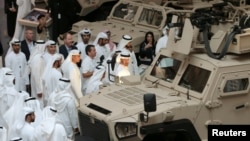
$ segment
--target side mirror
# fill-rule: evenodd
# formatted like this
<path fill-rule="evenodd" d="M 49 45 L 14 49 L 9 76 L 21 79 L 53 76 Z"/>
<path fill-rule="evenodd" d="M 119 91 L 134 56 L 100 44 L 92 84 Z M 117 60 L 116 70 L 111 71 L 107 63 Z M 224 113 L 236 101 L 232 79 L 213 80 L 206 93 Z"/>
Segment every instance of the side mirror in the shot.
<path fill-rule="evenodd" d="M 144 94 L 144 108 L 145 112 L 152 112 L 156 111 L 156 98 L 155 94 Z"/>
<path fill-rule="evenodd" d="M 144 113 L 140 113 L 139 116 L 140 121 L 144 122 L 148 122 L 148 120 L 149 112 L 153 112 L 156 111 L 156 98 L 155 94 L 154 94 L 148 93 L 150 94 L 144 94 L 144 111 L 148 113 L 145 115 Z"/>

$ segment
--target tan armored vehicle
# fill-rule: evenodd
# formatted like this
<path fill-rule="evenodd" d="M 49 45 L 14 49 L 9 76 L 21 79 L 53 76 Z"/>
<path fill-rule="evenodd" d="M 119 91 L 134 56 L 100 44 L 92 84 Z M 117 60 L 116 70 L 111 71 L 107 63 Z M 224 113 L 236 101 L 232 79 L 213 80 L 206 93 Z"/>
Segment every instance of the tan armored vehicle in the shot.
<path fill-rule="evenodd" d="M 140 43 L 144 40 L 145 34 L 146 32 L 151 31 L 154 33 L 155 39 L 159 38 L 162 34 L 162 29 L 165 25 L 167 20 L 166 12 L 169 8 L 157 5 L 161 2 L 157 2 L 157 3 L 147 1 L 147 3 L 140 1 L 134 1 L 120 0 L 113 8 L 110 13 L 110 14 L 105 21 L 90 22 L 84 21 L 80 21 L 74 24 L 73 24 L 71 33 L 73 33 L 73 40 L 77 43 L 77 33 L 85 28 L 88 28 L 92 30 L 91 38 L 93 42 L 97 35 L 97 34 L 107 29 L 111 31 L 111 40 L 118 43 L 122 37 L 122 35 L 127 34 L 133 36 L 133 44 L 135 48 L 135 52 L 138 52 Z M 63 43 L 61 39 L 59 39 L 59 44 Z"/>
<path fill-rule="evenodd" d="M 250 36 L 249 21 L 246 17 L 248 6 L 239 7 L 222 1 L 211 1 L 204 5 L 199 7 L 199 4 L 188 9 L 173 10 L 172 22 L 169 23 L 170 31 L 169 37 L 166 49 L 162 49 L 153 62 L 147 69 L 143 78 L 136 76 L 121 77 L 119 82 L 109 86 L 103 87 L 97 92 L 83 97 L 80 101 L 79 116 L 80 128 L 82 135 L 93 137 L 97 141 L 116 141 L 120 140 L 129 141 L 135 141 L 139 140 L 148 141 L 198 141 L 207 139 L 207 125 L 230 124 L 250 124 L 250 107 L 249 109 L 250 95 L 249 75 L 250 69 Z M 175 39 L 176 28 L 178 28 L 180 39 Z"/>
<path fill-rule="evenodd" d="M 98 8 L 105 3 L 116 1 L 118 0 L 77 0 L 77 1 L 81 7 L 81 10 L 78 14 L 81 16 L 85 16 L 90 13 L 97 9 Z"/>

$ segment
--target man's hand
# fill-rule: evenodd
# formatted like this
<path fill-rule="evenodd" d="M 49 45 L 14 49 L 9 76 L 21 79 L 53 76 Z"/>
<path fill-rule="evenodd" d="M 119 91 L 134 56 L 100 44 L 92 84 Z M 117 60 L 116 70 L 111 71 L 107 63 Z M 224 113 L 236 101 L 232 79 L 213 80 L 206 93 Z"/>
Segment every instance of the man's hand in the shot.
<path fill-rule="evenodd" d="M 42 98 L 43 94 L 42 93 L 38 93 L 37 96 L 38 98 Z"/>
<path fill-rule="evenodd" d="M 16 12 L 16 9 L 14 8 L 10 8 L 8 9 L 12 12 Z"/>

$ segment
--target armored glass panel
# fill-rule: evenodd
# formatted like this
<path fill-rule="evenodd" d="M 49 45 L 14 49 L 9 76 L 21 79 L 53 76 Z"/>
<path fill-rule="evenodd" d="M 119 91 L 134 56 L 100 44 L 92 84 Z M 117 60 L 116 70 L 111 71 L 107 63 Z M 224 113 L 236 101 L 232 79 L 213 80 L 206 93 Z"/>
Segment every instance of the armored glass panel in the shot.
<path fill-rule="evenodd" d="M 160 79 L 170 82 L 172 82 L 175 77 L 177 72 L 178 72 L 181 62 L 181 61 L 171 58 L 161 55 L 157 61 L 151 73 L 151 75 Z"/>
<path fill-rule="evenodd" d="M 189 65 L 185 71 L 184 74 L 181 79 L 178 85 L 180 85 L 181 86 L 197 92 L 202 93 L 207 83 L 209 77 L 211 73 L 210 71 L 196 66 L 190 65 Z"/>
<path fill-rule="evenodd" d="M 249 79 L 247 78 L 241 78 L 243 79 L 239 79 L 227 80 L 227 81 L 223 90 L 223 92 L 232 92 L 246 90 L 249 84 Z"/>
<path fill-rule="evenodd" d="M 128 21 L 132 21 L 134 18 L 134 17 L 136 14 L 138 7 L 139 6 L 133 6 L 135 5 L 121 3 L 121 4 L 116 7 L 113 14 L 113 17 L 123 19 Z"/>
<path fill-rule="evenodd" d="M 154 9 L 150 9 L 144 8 L 141 14 L 139 19 L 139 23 L 142 24 L 154 26 L 159 26 L 161 23 L 163 19 L 163 17 L 162 12 Z"/>

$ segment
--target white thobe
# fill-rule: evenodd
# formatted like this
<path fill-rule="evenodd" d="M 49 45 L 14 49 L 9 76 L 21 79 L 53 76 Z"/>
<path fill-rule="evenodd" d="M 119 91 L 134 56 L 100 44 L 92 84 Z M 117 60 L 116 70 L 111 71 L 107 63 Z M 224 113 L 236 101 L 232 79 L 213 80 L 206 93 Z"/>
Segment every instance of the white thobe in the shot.
<path fill-rule="evenodd" d="M 13 70 L 15 77 L 15 87 L 17 91 L 22 91 L 26 90 L 26 85 L 30 84 L 29 83 L 29 78 L 27 73 L 26 72 L 27 66 L 27 62 L 24 53 L 20 52 L 17 54 L 12 51 L 8 54 L 6 55 L 5 62 L 6 67 L 7 67 Z"/>
<path fill-rule="evenodd" d="M 67 135 L 68 138 L 72 139 L 73 137 L 73 129 L 78 128 L 78 124 L 77 111 L 74 101 L 74 99 L 71 94 L 67 92 L 61 92 L 63 93 L 58 92 L 60 93 L 54 93 L 54 106 L 56 110 L 57 108 L 57 117 L 64 125 Z"/>
<path fill-rule="evenodd" d="M 0 110 L 0 114 L 3 115 L 4 115 L 5 112 L 12 106 L 16 99 L 17 97 L 18 99 L 18 93 L 14 87 L 4 87 L 4 88 L 0 93 L 0 105 L 1 103 Z"/>
<path fill-rule="evenodd" d="M 23 40 L 24 38 L 24 26 L 21 25 L 18 21 L 18 20 L 23 18 L 31 12 L 31 6 L 32 6 L 31 4 L 35 5 L 34 4 L 34 0 L 16 0 L 17 6 L 18 4 L 17 18 L 16 18 L 17 20 L 15 29 L 14 38 L 16 39 Z"/>
<path fill-rule="evenodd" d="M 46 105 L 50 94 L 54 91 L 57 85 L 59 80 L 62 76 L 61 72 L 56 69 L 57 68 L 52 68 L 50 73 L 48 74 L 46 74 L 46 80 L 44 80 L 44 102 Z"/>
<path fill-rule="evenodd" d="M 0 124 L 0 141 L 7 141 L 7 129 L 6 131 L 5 127 L 2 127 Z"/>
<path fill-rule="evenodd" d="M 44 61 L 45 65 L 46 66 L 51 59 L 52 59 L 55 54 L 50 54 L 47 52 L 45 52 L 43 56 Z"/>
<path fill-rule="evenodd" d="M 30 100 L 26 102 L 24 102 L 24 106 L 27 107 L 29 107 L 33 109 L 35 114 L 35 121 L 30 124 L 31 126 L 35 127 L 39 125 L 42 120 L 42 110 L 40 105 L 40 101 L 36 99 L 34 100 Z"/>
<path fill-rule="evenodd" d="M 100 68 L 102 67 L 99 68 L 98 70 L 97 67 L 94 71 L 93 76 L 92 75 L 87 85 L 86 91 L 86 95 L 89 94 L 94 93 L 92 92 L 97 92 L 99 89 L 100 85 L 104 84 L 103 83 L 102 80 L 101 80 L 105 71 L 105 67 Z"/>
<path fill-rule="evenodd" d="M 87 57 L 85 49 L 88 44 L 83 44 L 85 43 L 81 42 L 76 45 L 76 46 L 81 53 L 81 59 L 83 60 Z"/>
<path fill-rule="evenodd" d="M 77 65 L 72 62 L 68 62 L 70 63 L 67 63 L 67 69 L 66 67 L 62 67 L 63 77 L 68 78 L 70 81 L 72 94 L 76 101 L 76 105 L 80 104 L 79 103 L 79 100 L 83 95 L 81 91 L 81 74 L 79 69 Z"/>
<path fill-rule="evenodd" d="M 158 39 L 156 46 L 155 53 L 156 56 L 157 54 L 160 50 L 162 48 L 166 48 L 168 39 L 168 37 L 169 36 L 166 35 L 162 36 L 162 37 Z"/>
<path fill-rule="evenodd" d="M 128 76 L 130 75 L 129 68 L 120 64 L 119 64 L 116 69 L 115 71 L 115 75 L 119 77 Z"/>
<path fill-rule="evenodd" d="M 20 137 L 21 137 L 23 141 L 34 141 L 33 132 L 34 134 L 34 127 L 33 127 L 28 123 L 26 121 L 23 127 L 20 132 Z"/>
<path fill-rule="evenodd" d="M 42 93 L 43 95 L 42 75 L 45 67 L 44 66 L 44 60 L 41 54 L 36 54 L 38 55 L 35 55 L 29 65 L 30 69 L 31 77 L 30 75 L 31 79 L 31 96 L 37 98 L 37 94 Z M 41 106 L 43 107 L 43 99 L 41 98 L 37 99 L 39 100 Z"/>
<path fill-rule="evenodd" d="M 100 58 L 103 54 L 104 57 L 104 61 L 103 59 L 104 63 L 106 59 L 107 60 L 110 54 L 109 49 L 108 50 L 107 46 L 99 46 L 98 43 L 95 47 L 96 51 L 96 57 L 95 58 L 96 62 L 100 63 L 98 62 L 100 62 Z"/>
<path fill-rule="evenodd" d="M 81 68 L 81 72 L 83 73 L 92 72 L 94 71 L 97 64 L 96 61 L 88 56 L 82 61 Z M 82 87 L 83 91 L 85 91 L 87 87 L 90 77 L 88 78 L 82 78 Z"/>
<path fill-rule="evenodd" d="M 130 60 L 130 62 L 128 67 L 129 67 L 130 74 L 133 75 L 139 75 L 139 70 L 136 58 L 134 51 L 132 52 L 130 52 L 130 57 L 131 55 Z"/>
<path fill-rule="evenodd" d="M 56 118 L 48 118 L 44 120 L 39 125 L 39 126 L 35 128 L 35 130 L 34 134 L 35 140 L 33 141 L 67 141 L 67 135 L 65 129 L 63 125 L 63 123 L 56 121 Z"/>

